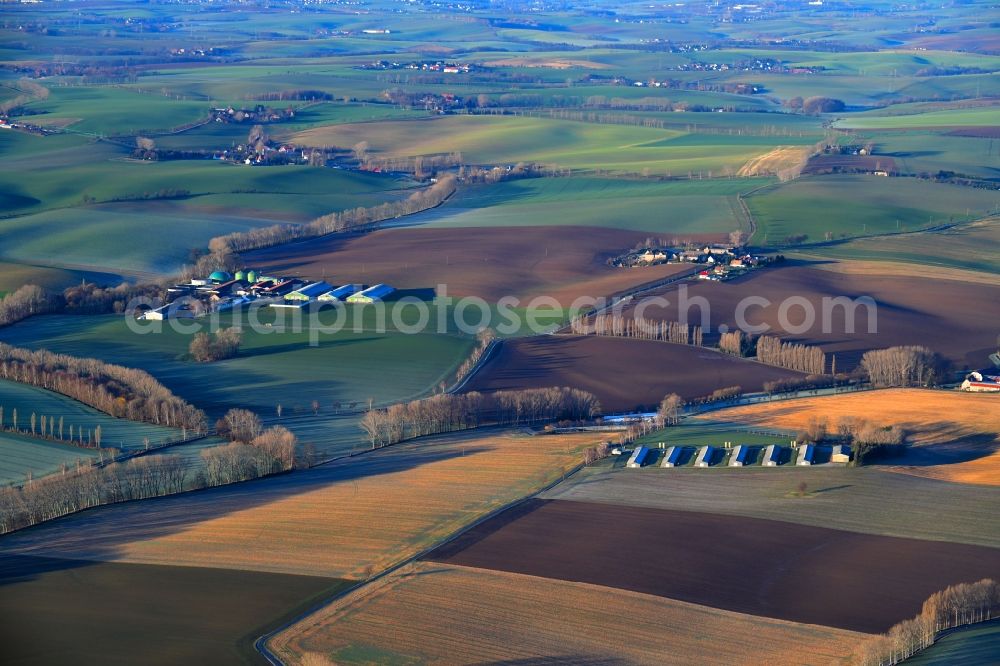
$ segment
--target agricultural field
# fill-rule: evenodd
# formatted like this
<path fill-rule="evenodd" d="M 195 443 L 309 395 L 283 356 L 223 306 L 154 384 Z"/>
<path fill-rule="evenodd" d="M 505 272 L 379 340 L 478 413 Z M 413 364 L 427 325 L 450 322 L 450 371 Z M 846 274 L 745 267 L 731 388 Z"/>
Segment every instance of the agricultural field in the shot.
<path fill-rule="evenodd" d="M 0 555 L 0 583 L 5 591 L 0 600 L 0 613 L 5 619 L 0 629 L 6 663 L 55 666 L 69 662 L 89 665 L 129 662 L 127 655 L 142 654 L 143 664 L 165 665 L 183 662 L 237 665 L 254 658 L 252 643 L 256 636 L 340 589 L 345 583 L 329 578 L 177 566 L 161 566 Z M 48 630 L 59 625 L 58 633 Z"/>
<path fill-rule="evenodd" d="M 29 478 L 36 479 L 63 469 L 73 470 L 80 464 L 87 465 L 99 455 L 95 449 L 74 446 L 6 432 L 1 432 L 0 437 L 0 485 L 25 482 Z"/>
<path fill-rule="evenodd" d="M 844 659 L 864 636 L 853 632 L 751 616 L 603 586 L 422 561 L 394 573 L 388 578 L 347 596 L 275 637 L 270 645 L 282 658 L 297 662 L 310 658 L 342 664 L 383 663 L 432 663 L 477 664 L 511 660 L 527 663 L 582 663 L 687 664 L 705 657 L 706 643 L 712 645 L 712 658 L 718 663 L 742 663 L 749 659 L 784 665 L 826 664 Z M 609 618 L 616 618 L 614 627 L 608 628 Z"/>
<path fill-rule="evenodd" d="M 901 129 L 946 127 L 950 128 L 965 127 L 996 127 L 998 109 L 994 106 L 976 108 L 962 108 L 939 110 L 933 109 L 921 113 L 917 108 L 908 113 L 900 109 L 894 109 L 891 113 L 873 112 L 853 115 L 848 119 L 841 120 L 836 123 L 836 127 L 848 129 Z"/>
<path fill-rule="evenodd" d="M 619 469 L 609 460 L 590 467 L 540 497 L 547 499 L 605 503 L 758 518 L 854 532 L 912 539 L 944 541 L 1000 548 L 1000 521 L 991 508 L 1000 498 L 1000 488 L 952 483 L 891 472 L 881 467 L 847 468 L 830 466 L 802 467 L 794 466 L 703 469 L 693 468 L 665 468 Z M 798 490 L 801 483 L 806 483 L 806 493 L 800 497 Z"/>
<path fill-rule="evenodd" d="M 995 182 L 1000 176 L 1000 147 L 990 131 L 997 128 L 965 128 L 956 130 L 927 131 L 923 130 L 897 130 L 877 132 L 865 131 L 859 135 L 863 142 L 874 142 L 874 153 L 867 158 L 873 163 L 873 170 L 882 169 L 897 173 L 919 175 L 926 174 L 935 175 L 942 171 Z"/>
<path fill-rule="evenodd" d="M 247 253 L 245 259 L 267 271 L 318 278 L 334 271 L 346 281 L 361 281 L 367 284 L 385 282 L 401 289 L 437 289 L 439 296 L 476 296 L 494 304 L 506 295 L 519 299 L 519 306 L 538 297 L 550 297 L 566 310 L 580 297 L 593 299 L 612 296 L 641 284 L 659 281 L 692 270 L 689 266 L 672 264 L 624 269 L 609 266 L 606 261 L 644 241 L 650 234 L 625 230 L 563 226 L 529 226 L 512 233 L 500 227 L 477 227 L 460 230 L 433 228 L 390 228 L 359 236 L 330 236 Z"/>
<path fill-rule="evenodd" d="M 443 206 L 409 217 L 412 224 L 426 227 L 456 229 L 472 227 L 518 228 L 543 225 L 640 231 L 658 235 L 666 240 L 725 240 L 729 232 L 742 229 L 747 232 L 749 224 L 739 206 L 738 195 L 770 182 L 762 178 L 745 179 L 662 181 L 583 177 L 543 178 L 504 182 L 492 185 L 476 185 L 463 188 Z"/>
<path fill-rule="evenodd" d="M 426 438 L 316 467 L 306 471 L 149 501 L 114 505 L 78 514 L 33 529 L 6 536 L 0 543 L 0 552 L 43 557 L 219 568 L 357 579 L 421 552 L 469 523 L 560 478 L 582 459 L 582 449 L 599 440 L 593 433 L 535 436 L 495 430 Z"/>
<path fill-rule="evenodd" d="M 912 666 L 945 666 L 953 664 L 963 664 L 988 663 L 1000 650 L 1000 623 L 995 621 L 990 623 L 972 626 L 949 634 L 930 647 L 907 660 Z"/>
<path fill-rule="evenodd" d="M 365 140 L 375 156 L 398 157 L 460 153 L 466 163 L 492 165 L 531 162 L 584 171 L 684 176 L 713 172 L 717 175 L 732 175 L 747 161 L 780 145 L 792 142 L 792 137 L 782 137 L 690 135 L 676 131 L 642 127 L 609 125 L 541 118 L 465 115 L 457 115 L 431 119 L 336 125 L 308 130 L 288 137 L 298 145 L 351 147 Z M 803 144 L 813 143 L 812 138 L 801 138 Z"/>
<path fill-rule="evenodd" d="M 969 312 L 988 312 L 1000 298 L 1000 284 L 968 272 L 929 268 L 914 271 L 913 267 L 880 262 L 790 261 L 725 282 L 699 281 L 695 284 L 671 286 L 645 294 L 632 311 L 642 306 L 645 318 L 681 321 L 681 315 L 715 333 L 723 324 L 733 331 L 739 323 L 736 318 L 737 307 L 748 297 L 765 298 L 766 302 L 748 302 L 743 314 L 750 331 L 779 336 L 787 340 L 820 346 L 828 355 L 828 363 L 832 365 L 835 354 L 837 372 L 849 371 L 857 366 L 864 351 L 899 345 L 924 345 L 955 363 L 956 370 L 977 369 L 988 364 L 988 354 L 994 351 L 997 331 L 984 318 L 967 316 Z M 832 300 L 824 311 L 823 300 L 841 297 L 852 299 L 851 307 L 836 306 Z M 794 305 L 796 301 L 809 303 L 815 317 L 810 324 L 803 305 Z M 697 306 L 699 296 L 708 302 L 707 309 Z M 784 303 L 789 302 L 784 317 L 779 316 Z M 859 299 L 863 296 L 874 300 L 874 306 Z M 679 288 L 687 288 L 683 298 Z"/>
<path fill-rule="evenodd" d="M 597 396 L 605 413 L 655 408 L 665 395 L 676 392 L 686 399 L 701 398 L 720 388 L 739 386 L 746 392 L 760 391 L 764 382 L 803 375 L 798 373 L 737 358 L 704 348 L 663 342 L 611 337 L 552 335 L 505 341 L 500 349 L 464 387 L 466 391 L 488 391 L 534 387 L 568 386 L 588 391 Z"/>
<path fill-rule="evenodd" d="M 430 561 L 604 585 L 742 613 L 867 633 L 882 633 L 898 622 L 917 614 L 928 595 L 951 584 L 993 576 L 1000 567 L 1000 550 L 978 546 L 886 537 L 746 517 L 574 501 L 531 500 L 471 529 L 426 556 Z M 622 553 L 631 554 L 629 566 L 622 562 Z"/>
<path fill-rule="evenodd" d="M 889 178 L 870 175 L 830 175 L 807 177 L 761 190 L 747 198 L 747 204 L 758 226 L 753 242 L 766 245 L 786 245 L 801 242 L 815 243 L 824 241 L 916 230 L 958 221 L 965 221 L 994 212 L 1000 204 L 1000 194 L 994 191 L 930 182 L 909 178 Z"/>
<path fill-rule="evenodd" d="M 315 332 L 316 345 L 311 345 L 310 322 L 304 322 L 299 333 L 290 321 L 285 331 L 267 308 L 260 315 L 261 324 L 278 323 L 270 328 L 263 326 L 256 332 L 246 325 L 240 353 L 236 358 L 201 365 L 185 358 L 193 332 L 179 332 L 166 325 L 160 333 L 137 334 L 130 329 L 124 316 L 43 316 L 4 329 L 0 335 L 5 343 L 31 348 L 38 348 L 147 369 L 173 392 L 206 411 L 213 420 L 233 406 L 252 409 L 265 418 L 273 419 L 280 404 L 289 429 L 309 436 L 307 441 L 322 452 L 350 451 L 358 442 L 362 431 L 345 423 L 344 410 L 365 405 L 370 398 L 376 405 L 420 397 L 444 382 L 449 384 L 458 365 L 467 358 L 475 341 L 454 335 L 354 332 L 351 326 L 336 334 Z M 354 430 L 354 437 L 344 437 L 344 429 Z M 106 427 L 106 442 L 115 441 Z"/>
<path fill-rule="evenodd" d="M 996 275 L 1000 273 L 1000 218 L 992 217 L 971 222 L 958 224 L 945 229 L 894 236 L 859 239 L 809 249 L 811 253 L 840 260 L 847 259 L 883 262 L 896 262 L 910 264 L 910 271 L 917 267 L 936 266 Z M 984 279 L 983 275 L 975 276 L 969 275 L 970 279 Z"/>

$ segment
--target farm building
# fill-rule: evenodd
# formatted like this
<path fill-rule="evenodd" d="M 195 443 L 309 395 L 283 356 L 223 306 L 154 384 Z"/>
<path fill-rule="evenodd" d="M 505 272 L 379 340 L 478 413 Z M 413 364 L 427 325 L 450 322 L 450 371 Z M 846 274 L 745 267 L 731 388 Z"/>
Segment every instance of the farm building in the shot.
<path fill-rule="evenodd" d="M 632 468 L 640 468 L 644 463 L 649 453 L 649 449 L 644 446 L 640 446 L 635 449 L 627 462 L 627 467 Z"/>
<path fill-rule="evenodd" d="M 661 465 L 663 467 L 674 467 L 678 465 L 682 456 L 683 451 L 683 447 L 679 446 L 672 446 L 667 448 L 664 455 L 663 461 Z"/>
<path fill-rule="evenodd" d="M 750 452 L 750 447 L 746 445 L 738 445 L 733 450 L 731 454 L 729 465 L 735 467 L 742 467 L 748 463 Z"/>
<path fill-rule="evenodd" d="M 700 449 L 695 461 L 695 466 L 700 467 L 710 467 L 715 454 L 715 448 L 712 446 L 705 446 Z"/>
<path fill-rule="evenodd" d="M 772 443 L 771 445 L 767 446 L 764 452 L 762 466 L 779 466 L 782 453 L 781 447 Z"/>
<path fill-rule="evenodd" d="M 992 374 L 987 370 L 971 372 L 966 378 L 961 385 L 962 391 L 979 392 L 1000 392 L 1000 373 L 994 371 Z"/>
<path fill-rule="evenodd" d="M 170 319 L 193 319 L 198 313 L 191 304 L 174 302 L 157 308 L 148 310 L 140 316 L 140 319 L 160 321 Z"/>
<path fill-rule="evenodd" d="M 332 290 L 333 286 L 323 281 L 318 281 L 306 285 L 285 295 L 285 300 L 296 301 L 311 301 L 316 300 L 319 296 Z"/>
<path fill-rule="evenodd" d="M 804 444 L 799 447 L 798 457 L 796 464 L 800 466 L 809 466 L 815 463 L 816 448 L 814 444 Z"/>
<path fill-rule="evenodd" d="M 325 302 L 342 302 L 350 296 L 364 290 L 366 287 L 360 284 L 345 284 L 320 295 L 317 300 Z"/>
<path fill-rule="evenodd" d="M 217 283 L 224 283 L 233 280 L 233 276 L 229 273 L 225 271 L 219 270 L 212 273 L 209 277 L 209 281 Z"/>
<path fill-rule="evenodd" d="M 347 303 L 364 304 L 373 303 L 381 301 L 396 291 L 394 288 L 385 284 L 376 284 L 376 285 L 352 295 L 347 298 Z"/>
<path fill-rule="evenodd" d="M 832 449 L 830 460 L 831 463 L 835 463 L 846 464 L 850 462 L 851 457 L 849 445 L 835 445 Z"/>

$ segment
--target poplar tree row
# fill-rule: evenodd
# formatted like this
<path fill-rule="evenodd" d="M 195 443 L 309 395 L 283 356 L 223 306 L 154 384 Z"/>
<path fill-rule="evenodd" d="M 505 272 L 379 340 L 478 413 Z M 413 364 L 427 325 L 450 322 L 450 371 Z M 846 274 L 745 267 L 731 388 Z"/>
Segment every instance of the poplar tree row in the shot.
<path fill-rule="evenodd" d="M 702 327 L 675 322 L 647 319 L 643 317 L 626 317 L 614 314 L 600 314 L 590 318 L 575 316 L 570 323 L 571 330 L 574 334 L 585 335 L 590 334 L 648 340 L 656 340 L 688 345 L 700 346 L 703 340 Z"/>
<path fill-rule="evenodd" d="M 12 408 L 8 414 L 3 405 L 0 405 L 0 430 L 17 433 L 21 433 L 83 447 L 100 447 L 102 443 L 102 429 L 101 425 L 85 430 L 82 426 L 66 425 L 63 416 L 55 417 L 43 414 L 39 416 L 33 411 L 27 421 L 20 419 L 17 408 Z"/>

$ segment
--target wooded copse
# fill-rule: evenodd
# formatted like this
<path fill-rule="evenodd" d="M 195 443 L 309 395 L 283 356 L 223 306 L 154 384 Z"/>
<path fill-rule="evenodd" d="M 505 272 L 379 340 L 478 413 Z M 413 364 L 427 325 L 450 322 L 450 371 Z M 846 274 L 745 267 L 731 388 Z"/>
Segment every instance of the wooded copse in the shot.
<path fill-rule="evenodd" d="M 0 343 L 0 378 L 35 386 L 64 395 L 115 417 L 185 429 L 197 433 L 205 432 L 207 420 L 205 413 L 175 395 L 146 371 L 107 363 L 96 359 L 75 357 L 42 350 L 32 351 Z"/>
<path fill-rule="evenodd" d="M 703 340 L 702 327 L 668 321 L 652 320 L 641 317 L 627 317 L 611 314 L 601 314 L 591 317 L 578 316 L 571 319 L 570 326 L 572 333 L 582 335 L 588 334 L 649 340 L 657 340 L 679 344 L 700 346 Z"/>
<path fill-rule="evenodd" d="M 941 357 L 927 348 L 920 346 L 898 346 L 880 350 L 872 350 L 865 353 L 861 360 L 861 365 L 873 386 L 884 387 L 929 386 L 934 384 L 940 379 L 945 365 Z"/>
<path fill-rule="evenodd" d="M 818 375 L 825 375 L 826 363 L 826 355 L 820 348 L 796 343 L 783 342 L 777 337 L 764 335 L 757 338 L 755 346 L 757 360 L 764 363 L 802 372 Z"/>
<path fill-rule="evenodd" d="M 361 424 L 373 449 L 417 437 L 473 428 L 487 424 L 507 425 L 536 423 L 546 421 L 579 421 L 592 419 L 600 413 L 600 404 L 593 394 L 581 390 L 565 387 L 498 391 L 490 393 L 440 394 L 424 399 L 369 410 L 362 419 Z"/>
<path fill-rule="evenodd" d="M 125 311 L 130 300 L 141 296 L 153 299 L 162 296 L 163 286 L 159 284 L 134 284 L 123 283 L 115 287 L 101 287 L 91 283 L 86 283 L 66 288 L 62 293 L 54 293 L 36 285 L 25 285 L 0 299 L 0 326 L 10 325 L 34 315 L 61 312 L 80 314 L 121 313 Z"/>
<path fill-rule="evenodd" d="M 236 326 L 226 329 L 221 329 L 216 332 L 214 337 L 205 332 L 200 332 L 195 335 L 189 346 L 189 353 L 196 362 L 211 362 L 235 357 L 238 353 L 242 340 L 242 330 Z"/>
<path fill-rule="evenodd" d="M 13 292 L 0 299 L 0 326 L 9 325 L 33 315 L 55 311 L 59 304 L 47 291 L 36 285 L 24 285 Z"/>
<path fill-rule="evenodd" d="M 939 632 L 952 628 L 990 620 L 1000 614 L 1000 586 L 994 579 L 984 579 L 974 583 L 963 583 L 951 586 L 930 596 L 924 603 L 920 614 L 913 618 L 896 624 L 887 632 L 864 642 L 855 650 L 853 662 L 859 666 L 883 666 L 899 663 L 933 644 L 937 639 Z"/>
<path fill-rule="evenodd" d="M 362 207 L 323 215 L 305 224 L 280 224 L 214 237 L 208 245 L 212 255 L 222 256 L 286 243 L 336 232 L 359 230 L 369 228 L 382 221 L 423 211 L 441 204 L 455 191 L 457 181 L 453 175 L 445 174 L 429 187 L 415 192 L 404 200 L 385 203 L 366 208 Z"/>

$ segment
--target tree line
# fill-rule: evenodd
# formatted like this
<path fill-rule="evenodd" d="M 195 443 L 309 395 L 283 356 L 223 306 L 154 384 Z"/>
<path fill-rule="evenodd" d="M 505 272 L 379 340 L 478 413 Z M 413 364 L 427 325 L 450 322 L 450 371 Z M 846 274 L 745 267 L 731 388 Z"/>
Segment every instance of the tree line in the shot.
<path fill-rule="evenodd" d="M 870 639 L 858 646 L 854 654 L 853 663 L 863 666 L 885 666 L 897 664 L 935 643 L 940 632 L 956 627 L 988 621 L 1000 615 L 1000 585 L 994 579 L 983 579 L 977 582 L 953 585 L 931 595 L 924 603 L 920 612 L 917 616 L 894 625 L 888 632 Z"/>
<path fill-rule="evenodd" d="M 874 386 L 882 387 L 929 386 L 938 382 L 945 372 L 946 364 L 939 355 L 922 346 L 898 346 L 885 349 L 868 351 L 862 356 L 861 366 Z"/>
<path fill-rule="evenodd" d="M 29 479 L 22 487 L 0 487 L 0 533 L 5 533 L 89 508 L 113 503 L 157 497 L 249 480 L 308 466 L 312 463 L 311 452 L 299 446 L 295 435 L 281 425 L 263 429 L 259 417 L 246 410 L 232 409 L 223 418 L 230 443 L 205 449 L 200 454 L 204 469 L 193 472 L 178 454 L 141 456 L 103 466 L 84 466 L 78 461 L 77 469 L 34 480 Z"/>
<path fill-rule="evenodd" d="M 362 207 L 323 215 L 305 224 L 280 224 L 214 237 L 209 244 L 210 252 L 218 257 L 277 245 L 336 232 L 366 229 L 382 221 L 415 213 L 435 207 L 447 199 L 456 190 L 456 178 L 449 174 L 441 177 L 431 186 L 413 193 L 404 200 L 384 203 L 370 207 Z"/>
<path fill-rule="evenodd" d="M 764 363 L 815 375 L 823 375 L 826 371 L 826 355 L 819 347 L 787 342 L 782 342 L 778 337 L 765 335 L 757 338 L 754 346 L 757 360 Z"/>
<path fill-rule="evenodd" d="M 0 327 L 12 324 L 34 315 L 61 312 L 80 314 L 122 313 L 131 299 L 142 296 L 152 298 L 159 297 L 162 293 L 162 285 L 150 283 L 144 284 L 133 284 L 123 283 L 115 287 L 100 287 L 91 283 L 84 283 L 66 288 L 62 293 L 54 293 L 36 285 L 25 285 L 0 299 Z"/>
<path fill-rule="evenodd" d="M 455 385 L 461 383 L 478 364 L 486 351 L 496 339 L 496 334 L 492 329 L 484 328 L 476 334 L 477 344 L 470 355 L 457 369 L 455 375 Z"/>
<path fill-rule="evenodd" d="M 679 344 L 701 346 L 703 341 L 702 327 L 682 323 L 647 319 L 643 317 L 625 317 L 615 314 L 600 314 L 590 318 L 590 323 L 586 316 L 576 316 L 570 320 L 571 333 L 582 335 L 589 334 L 649 340 L 657 340 Z"/>
<path fill-rule="evenodd" d="M 42 350 L 32 351 L 0 343 L 0 378 L 40 387 L 69 397 L 115 417 L 185 429 L 201 433 L 206 429 L 206 414 L 175 395 L 151 375 L 142 370 L 111 364 L 93 358 L 80 358 Z"/>
<path fill-rule="evenodd" d="M 95 447 L 99 449 L 102 445 L 103 430 L 100 425 L 85 430 L 84 427 L 66 423 L 63 416 L 56 417 L 44 414 L 39 415 L 33 410 L 27 419 L 19 419 L 19 413 L 17 408 L 12 408 L 8 415 L 3 405 L 0 405 L 0 431 L 29 435 L 40 438 L 87 448 Z"/>
<path fill-rule="evenodd" d="M 581 390 L 564 387 L 498 391 L 490 393 L 439 394 L 429 398 L 396 404 L 386 408 L 369 408 L 360 424 L 373 448 L 389 445 L 411 438 L 473 428 L 486 424 L 508 425 L 527 424 L 548 421 L 580 421 L 592 419 L 600 413 L 600 403 L 593 394 Z"/>

